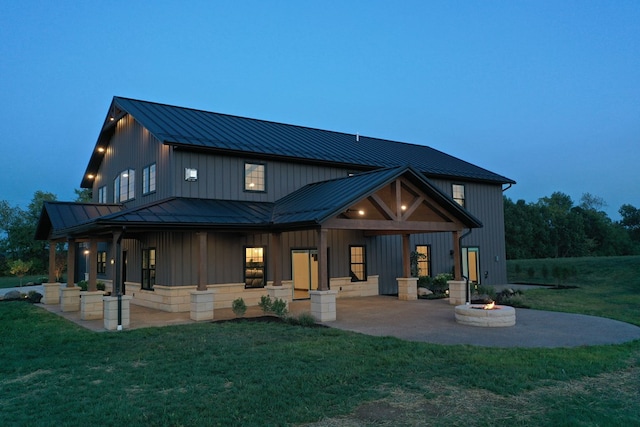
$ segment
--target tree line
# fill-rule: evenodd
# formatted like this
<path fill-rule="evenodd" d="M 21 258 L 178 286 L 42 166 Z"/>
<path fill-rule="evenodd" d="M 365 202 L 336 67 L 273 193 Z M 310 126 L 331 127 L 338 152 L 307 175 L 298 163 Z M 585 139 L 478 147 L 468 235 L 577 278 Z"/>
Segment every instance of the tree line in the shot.
<path fill-rule="evenodd" d="M 575 205 L 571 197 L 561 192 L 554 192 L 551 196 L 540 198 L 536 203 L 528 203 L 523 200 L 513 201 L 505 195 L 504 202 L 506 249 L 507 259 L 555 258 L 593 256 L 616 256 L 640 254 L 640 210 L 629 204 L 622 205 L 619 210 L 622 220 L 613 222 L 603 210 L 607 206 L 602 198 L 586 193 L 582 196 L 579 204 Z"/>

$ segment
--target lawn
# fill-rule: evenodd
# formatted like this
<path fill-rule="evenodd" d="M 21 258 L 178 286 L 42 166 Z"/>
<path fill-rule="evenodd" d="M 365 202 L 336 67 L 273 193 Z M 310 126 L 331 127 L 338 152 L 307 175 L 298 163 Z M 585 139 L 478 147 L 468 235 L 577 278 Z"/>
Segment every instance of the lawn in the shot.
<path fill-rule="evenodd" d="M 15 276 L 8 277 L 0 277 L 0 288 L 4 288 L 19 287 L 21 282 L 21 279 Z M 22 277 L 22 284 L 23 286 L 30 282 L 39 282 L 37 283 L 47 282 L 48 279 L 46 274 L 42 275 L 30 275 Z"/>
<path fill-rule="evenodd" d="M 619 345 L 555 349 L 507 349 L 436 345 L 361 335 L 327 328 L 307 328 L 275 323 L 207 323 L 111 333 L 92 333 L 26 302 L 1 302 L 0 307 L 0 391 L 0 425 L 128 425 L 132 426 L 271 425 L 341 426 L 456 425 L 473 426 L 504 425 L 640 425 L 640 341 Z M 536 294 L 526 294 L 527 302 L 537 305 Z M 572 289 L 579 300 L 585 292 L 583 287 Z M 638 294 L 638 287 L 625 290 L 631 298 Z M 598 283 L 609 287 L 609 274 Z M 612 317 L 625 315 L 622 308 Z M 543 290 L 556 295 L 557 290 Z"/>

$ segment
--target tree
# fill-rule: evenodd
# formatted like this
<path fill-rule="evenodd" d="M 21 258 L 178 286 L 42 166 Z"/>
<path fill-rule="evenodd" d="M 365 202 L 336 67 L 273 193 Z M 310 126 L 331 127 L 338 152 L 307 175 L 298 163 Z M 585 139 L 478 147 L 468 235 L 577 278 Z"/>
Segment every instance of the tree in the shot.
<path fill-rule="evenodd" d="M 92 190 L 88 188 L 84 188 L 86 189 L 75 189 L 74 191 L 76 195 L 76 199 L 75 202 L 92 202 L 93 198 L 92 194 Z"/>
<path fill-rule="evenodd" d="M 26 262 L 20 259 L 12 261 L 8 262 L 10 274 L 12 274 L 20 278 L 20 286 L 22 286 L 22 279 L 30 270 L 32 266 L 32 262 Z"/>
<path fill-rule="evenodd" d="M 622 218 L 620 223 L 623 228 L 629 232 L 631 239 L 637 242 L 640 242 L 640 210 L 629 204 L 625 204 L 620 207 L 619 211 L 618 211 Z"/>

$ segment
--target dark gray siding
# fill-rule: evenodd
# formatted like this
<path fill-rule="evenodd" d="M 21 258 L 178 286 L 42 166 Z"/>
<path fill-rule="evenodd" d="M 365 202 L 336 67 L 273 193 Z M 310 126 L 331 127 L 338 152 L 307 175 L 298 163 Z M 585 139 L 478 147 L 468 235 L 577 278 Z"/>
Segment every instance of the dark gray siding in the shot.
<path fill-rule="evenodd" d="M 307 184 L 347 176 L 348 170 L 341 168 L 274 161 L 267 161 L 263 162 L 259 160 L 182 151 L 176 150 L 172 153 L 175 157 L 175 167 L 172 178 L 175 189 L 175 196 L 184 197 L 209 198 L 231 200 L 265 201 L 272 202 L 281 198 Z M 246 161 L 266 164 L 266 192 L 244 192 L 244 166 Z M 198 168 L 198 180 L 194 182 L 185 181 L 184 176 L 185 168 Z"/>
<path fill-rule="evenodd" d="M 109 143 L 92 188 L 94 202 L 98 202 L 98 189 L 105 185 L 107 189 L 107 203 L 113 203 L 114 197 L 114 179 L 125 169 L 135 169 L 135 198 L 125 203 L 127 207 L 134 207 L 165 198 L 171 195 L 171 181 L 168 174 L 170 161 L 171 148 L 161 143 L 131 117 L 127 115 L 117 122 L 115 132 Z M 142 196 L 142 172 L 144 167 L 156 162 L 156 192 Z"/>

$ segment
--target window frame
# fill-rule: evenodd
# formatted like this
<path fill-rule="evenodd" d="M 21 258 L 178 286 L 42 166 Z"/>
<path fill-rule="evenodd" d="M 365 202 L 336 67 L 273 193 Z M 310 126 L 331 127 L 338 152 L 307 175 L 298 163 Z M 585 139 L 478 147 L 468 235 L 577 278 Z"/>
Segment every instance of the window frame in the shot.
<path fill-rule="evenodd" d="M 243 175 L 244 173 L 244 191 L 254 193 L 263 193 L 267 192 L 267 183 L 266 181 L 267 167 L 266 163 L 262 162 L 255 162 L 245 161 L 244 164 Z M 247 166 L 255 166 L 261 168 L 262 172 L 261 176 L 254 176 L 250 173 L 247 173 Z M 248 178 L 252 177 L 253 176 L 257 184 L 261 184 L 261 186 L 256 189 L 250 187 L 251 182 L 248 182 Z"/>
<path fill-rule="evenodd" d="M 153 291 L 156 283 L 157 255 L 156 247 L 149 247 L 141 249 L 141 289 L 146 290 Z M 153 257 L 150 256 L 153 254 Z"/>
<path fill-rule="evenodd" d="M 150 164 L 143 168 L 142 175 L 142 194 L 143 196 L 151 194 L 156 192 L 156 171 L 157 169 L 156 162 Z"/>
<path fill-rule="evenodd" d="M 263 288 L 267 285 L 266 276 L 267 272 L 266 267 L 266 260 L 267 250 L 266 246 L 243 246 L 243 281 L 245 285 L 245 289 Z M 248 250 L 253 250 L 259 248 L 262 252 L 260 262 L 248 261 L 248 259 L 254 260 L 248 257 Z M 262 276 L 261 283 L 254 285 L 254 282 L 256 275 L 249 275 L 246 273 L 250 270 L 261 270 Z M 247 265 L 254 262 L 259 265 Z M 251 279 L 251 283 L 247 281 Z"/>
<path fill-rule="evenodd" d="M 107 185 L 104 185 L 98 188 L 98 203 L 104 204 L 107 203 Z"/>
<path fill-rule="evenodd" d="M 454 201 L 464 208 L 466 207 L 466 188 L 464 184 L 457 183 L 453 183 L 452 186 L 452 197 Z M 461 189 L 461 198 L 458 190 L 457 192 L 456 189 Z"/>
<path fill-rule="evenodd" d="M 107 256 L 107 252 L 105 251 L 97 251 L 96 258 L 97 256 L 97 274 L 102 274 L 102 275 L 106 274 Z"/>
<path fill-rule="evenodd" d="M 114 203 L 121 203 L 129 201 L 135 199 L 135 169 L 127 169 L 120 172 L 114 180 Z M 123 189 L 125 189 L 125 196 L 123 199 Z"/>
<path fill-rule="evenodd" d="M 367 263 L 366 254 L 367 254 L 365 245 L 349 245 L 349 274 L 351 278 L 351 282 L 362 282 L 367 281 Z M 353 249 L 357 249 L 359 247 L 362 251 L 361 259 L 362 258 L 361 262 L 354 262 L 354 256 Z M 363 278 L 359 278 L 354 270 L 354 266 L 361 266 Z"/>
<path fill-rule="evenodd" d="M 431 266 L 432 268 L 431 255 L 431 245 L 427 244 L 415 244 L 415 253 L 425 253 L 420 251 L 420 248 L 426 248 L 425 258 L 417 258 L 416 265 L 418 272 L 418 277 L 423 276 L 427 276 L 431 277 L 432 275 Z M 422 274 L 423 267 L 420 265 L 423 265 L 426 264 L 426 274 Z"/>

